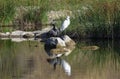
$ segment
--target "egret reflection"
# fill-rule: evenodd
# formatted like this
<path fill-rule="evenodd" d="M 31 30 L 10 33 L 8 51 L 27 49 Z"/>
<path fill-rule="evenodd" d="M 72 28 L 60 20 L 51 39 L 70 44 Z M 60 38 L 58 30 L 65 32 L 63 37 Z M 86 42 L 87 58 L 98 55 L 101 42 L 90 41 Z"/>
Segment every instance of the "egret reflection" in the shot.
<path fill-rule="evenodd" d="M 59 57 L 55 57 L 57 58 L 51 58 L 47 59 L 47 62 L 52 65 L 53 65 L 54 70 L 56 70 L 58 64 L 59 65 L 60 65 L 64 71 L 68 76 L 71 76 L 71 67 L 69 63 L 63 59 Z"/>

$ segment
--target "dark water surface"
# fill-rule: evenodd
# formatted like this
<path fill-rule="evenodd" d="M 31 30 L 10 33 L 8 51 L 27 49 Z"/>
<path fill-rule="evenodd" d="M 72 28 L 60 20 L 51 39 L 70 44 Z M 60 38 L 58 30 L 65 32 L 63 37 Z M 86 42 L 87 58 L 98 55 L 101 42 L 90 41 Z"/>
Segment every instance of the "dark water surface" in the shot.
<path fill-rule="evenodd" d="M 13 42 L 10 40 L 0 40 L 0 79 L 120 79 L 120 41 L 118 40 L 114 41 L 106 40 L 86 40 L 88 41 L 83 40 L 78 42 L 77 43 L 76 47 L 69 56 L 61 58 L 71 65 L 71 76 L 67 76 L 64 71 L 60 65 L 57 65 L 56 70 L 54 70 L 52 65 L 47 62 L 48 55 L 46 53 L 44 49 L 44 44 L 37 41 L 26 41 L 18 43 L 17 42 Z M 81 47 L 87 46 L 91 46 L 94 45 L 101 47 L 97 50 L 81 49 Z"/>

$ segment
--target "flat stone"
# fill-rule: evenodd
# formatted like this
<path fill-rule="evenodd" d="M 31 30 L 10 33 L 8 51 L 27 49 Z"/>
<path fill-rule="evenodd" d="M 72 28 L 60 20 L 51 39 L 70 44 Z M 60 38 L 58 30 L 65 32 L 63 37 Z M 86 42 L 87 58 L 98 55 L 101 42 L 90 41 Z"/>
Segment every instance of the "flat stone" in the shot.
<path fill-rule="evenodd" d="M 74 46 L 76 44 L 68 35 L 64 35 L 62 38 L 65 42 L 66 46 Z"/>

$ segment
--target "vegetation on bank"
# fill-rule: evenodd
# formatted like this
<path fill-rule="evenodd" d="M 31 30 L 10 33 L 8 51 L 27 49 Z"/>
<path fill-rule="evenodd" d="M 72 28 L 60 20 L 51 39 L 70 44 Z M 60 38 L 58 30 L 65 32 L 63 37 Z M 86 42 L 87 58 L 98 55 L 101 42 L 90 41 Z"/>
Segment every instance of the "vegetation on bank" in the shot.
<path fill-rule="evenodd" d="M 78 34 L 79 35 L 83 37 L 94 38 L 120 38 L 120 21 L 119 23 L 120 19 L 120 6 L 118 1 L 113 1 L 107 2 L 109 1 L 105 1 L 103 2 L 99 2 L 93 3 L 89 6 L 87 7 L 83 7 L 85 8 L 84 11 L 82 10 L 83 11 L 77 14 L 78 16 L 79 25 L 76 26 L 75 24 L 72 28 L 71 26 L 72 29 L 73 27 L 76 29 L 76 30 Z M 71 30 L 75 31 L 73 29 Z"/>
<path fill-rule="evenodd" d="M 0 17 L 0 31 L 9 31 L 7 27 L 7 30 L 3 30 L 3 29 L 2 25 L 15 24 L 15 27 L 19 28 L 17 29 L 27 30 L 32 29 L 34 30 L 41 29 L 43 23 L 44 25 L 47 21 L 47 17 L 46 13 L 49 11 L 69 10 L 72 11 L 71 22 L 71 23 L 68 29 L 67 27 L 66 33 L 74 37 L 89 38 L 119 38 L 120 36 L 120 22 L 119 24 L 120 18 L 120 1 L 116 0 L 86 0 L 88 1 L 84 0 L 47 0 L 16 0 L 18 1 L 12 0 L 0 0 L 0 12 L 1 10 Z M 18 11 L 20 12 L 16 14 L 16 9 L 20 9 L 21 5 L 23 7 L 28 7 L 23 10 L 24 11 Z M 61 17 L 57 23 L 58 26 L 58 24 L 60 25 L 64 19 L 66 17 Z M 21 14 L 22 16 L 19 15 Z M 32 25 L 31 27 L 29 26 Z M 36 7 L 38 8 L 35 8 Z M 69 16 L 69 13 L 68 14 Z"/>

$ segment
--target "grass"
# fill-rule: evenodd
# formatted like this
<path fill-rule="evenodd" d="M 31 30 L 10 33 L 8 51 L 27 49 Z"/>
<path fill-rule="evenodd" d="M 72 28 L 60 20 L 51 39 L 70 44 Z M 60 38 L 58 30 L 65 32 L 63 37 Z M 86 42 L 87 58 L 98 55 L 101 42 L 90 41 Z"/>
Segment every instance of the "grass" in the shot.
<path fill-rule="evenodd" d="M 79 21 L 80 22 L 75 24 L 77 25 L 71 25 L 72 27 L 70 28 L 69 28 L 68 32 L 70 32 L 72 28 L 72 31 L 74 26 L 75 31 L 74 29 L 74 32 L 77 31 L 78 35 L 82 36 L 80 37 L 96 38 L 120 38 L 119 34 L 120 32 L 119 33 L 120 26 L 119 22 L 120 18 L 120 6 L 118 1 L 107 1 L 99 2 L 95 1 L 95 3 L 93 3 L 87 6 L 83 6 L 83 7 L 79 9 L 81 11 L 75 15 L 77 15 L 76 18 L 80 18 L 75 20 L 75 21 Z M 82 35 L 80 31 L 84 32 L 82 33 Z M 72 23 L 74 24 L 76 22 Z"/>
<path fill-rule="evenodd" d="M 71 22 L 71 24 L 69 28 L 67 28 L 67 34 L 70 34 L 71 36 L 71 32 L 77 34 L 79 37 L 84 38 L 118 38 L 120 37 L 119 32 L 120 34 L 120 23 L 119 25 L 120 17 L 120 1 L 116 0 L 96 0 L 86 0 L 66 0 L 60 1 L 62 0 L 53 0 L 55 1 L 49 0 L 35 0 L 37 1 L 29 0 L 17 0 L 19 1 L 11 0 L 1 0 L 0 3 L 0 12 L 1 10 L 0 17 L 0 24 L 9 24 L 14 21 L 15 13 L 15 8 L 22 6 L 25 7 L 29 7 L 29 9 L 27 13 L 23 13 L 22 20 L 28 21 L 26 22 L 31 22 L 35 24 L 35 28 L 38 28 L 36 24 L 45 24 L 47 21 L 47 17 L 46 13 L 49 11 L 53 10 L 54 11 L 64 10 L 68 10 L 72 11 Z M 33 9 L 33 7 L 38 7 L 38 9 Z M 64 17 L 60 18 L 60 19 L 62 22 Z M 59 21 L 58 24 L 60 24 Z"/>
<path fill-rule="evenodd" d="M 0 4 L 0 25 L 1 23 L 4 24 L 9 24 L 9 22 L 13 19 L 14 13 L 15 12 L 14 7 L 15 7 L 13 2 L 9 0 L 3 0 L 5 1 L 1 1 Z"/>

